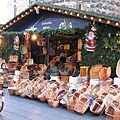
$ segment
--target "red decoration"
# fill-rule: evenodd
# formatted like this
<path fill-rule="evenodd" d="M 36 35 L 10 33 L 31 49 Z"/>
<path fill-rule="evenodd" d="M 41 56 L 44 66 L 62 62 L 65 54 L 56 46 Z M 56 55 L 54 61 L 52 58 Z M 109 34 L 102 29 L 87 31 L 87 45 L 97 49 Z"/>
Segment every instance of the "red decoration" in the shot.
<path fill-rule="evenodd" d="M 19 36 L 15 36 L 14 39 L 14 48 L 15 50 L 19 50 L 19 45 L 20 41 L 19 40 Z"/>
<path fill-rule="evenodd" d="M 29 31 L 25 30 L 25 32 L 23 34 L 25 40 L 28 41 L 30 36 Z"/>
<path fill-rule="evenodd" d="M 95 39 L 96 38 L 96 31 L 97 29 L 95 29 L 95 27 L 92 27 L 91 30 L 87 34 L 85 34 L 85 45 L 86 45 L 86 49 L 88 52 L 94 52 L 95 48 L 96 48 L 96 39 Z M 94 29 L 93 29 L 94 28 Z"/>

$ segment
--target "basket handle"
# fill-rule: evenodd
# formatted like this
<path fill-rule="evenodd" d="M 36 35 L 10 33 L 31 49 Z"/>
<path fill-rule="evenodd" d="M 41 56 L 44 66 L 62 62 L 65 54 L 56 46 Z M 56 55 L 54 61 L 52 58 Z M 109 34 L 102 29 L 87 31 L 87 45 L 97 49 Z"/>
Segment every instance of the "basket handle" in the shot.
<path fill-rule="evenodd" d="M 100 104 L 95 100 L 93 101 L 97 103 L 96 104 L 100 106 L 101 108 L 101 104 Z"/>
<path fill-rule="evenodd" d="M 86 108 L 86 104 L 85 103 L 87 103 L 88 99 L 84 104 L 84 102 L 80 101 L 80 103 L 82 103 Z"/>
<path fill-rule="evenodd" d="M 116 116 L 110 114 L 106 111 L 105 110 L 105 114 L 109 116 L 113 117 L 115 117 L 113 118 L 118 117 L 119 119 L 120 115 L 118 116 L 114 115 Z"/>

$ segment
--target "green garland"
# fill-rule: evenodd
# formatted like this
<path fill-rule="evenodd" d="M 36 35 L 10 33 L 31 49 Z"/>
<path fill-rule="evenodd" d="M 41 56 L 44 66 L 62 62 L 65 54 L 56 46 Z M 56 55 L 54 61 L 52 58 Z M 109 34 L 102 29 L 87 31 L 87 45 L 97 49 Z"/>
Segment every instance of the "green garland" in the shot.
<path fill-rule="evenodd" d="M 83 49 L 82 50 L 82 64 L 83 66 L 86 65 L 91 67 L 92 66 L 99 63 L 100 64 L 101 64 L 104 66 L 112 66 L 112 73 L 111 77 L 115 77 L 116 75 L 116 68 L 117 62 L 120 58 L 120 46 L 119 42 L 120 38 L 120 30 L 119 28 L 108 25 L 108 26 L 96 22 L 97 32 L 98 39 L 97 40 L 97 45 L 95 51 L 91 54 L 87 53 L 87 51 Z M 0 48 L 0 57 L 2 57 L 7 61 L 9 60 L 10 55 L 20 55 L 20 52 L 14 50 L 13 45 L 14 38 L 17 34 L 19 37 L 22 45 L 24 40 L 23 37 L 23 32 L 3 32 L 2 34 L 5 38 L 5 40 L 3 42 L 1 47 Z M 35 33 L 39 35 L 40 34 L 44 35 L 48 35 L 49 37 L 53 37 L 53 35 L 58 34 L 62 35 L 73 36 L 80 35 L 83 39 L 83 45 L 84 43 L 84 37 L 85 33 L 89 31 L 91 26 L 90 26 L 88 27 L 87 27 L 81 31 L 80 29 L 76 28 L 77 29 L 72 28 L 68 29 L 48 29 L 40 31 L 30 31 L 30 33 Z M 116 36 L 117 35 L 119 36 Z M 3 53 L 3 56 L 2 55 Z"/>

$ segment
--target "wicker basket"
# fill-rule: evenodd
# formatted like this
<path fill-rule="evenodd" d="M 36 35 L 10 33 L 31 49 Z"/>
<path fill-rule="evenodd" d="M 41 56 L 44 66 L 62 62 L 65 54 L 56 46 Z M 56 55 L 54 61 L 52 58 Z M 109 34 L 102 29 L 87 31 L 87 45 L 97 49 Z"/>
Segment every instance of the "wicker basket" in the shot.
<path fill-rule="evenodd" d="M 117 108 L 111 104 L 111 105 L 108 106 L 105 111 L 106 116 L 106 120 L 120 120 L 120 109 Z"/>
<path fill-rule="evenodd" d="M 15 95 L 18 95 L 16 96 L 20 95 L 19 90 L 20 89 L 15 89 L 14 91 Z"/>
<path fill-rule="evenodd" d="M 26 91 L 25 91 L 21 93 L 20 92 L 20 97 L 24 97 L 22 98 L 26 97 Z"/>
<path fill-rule="evenodd" d="M 72 111 L 73 113 L 74 109 L 76 102 L 74 101 L 68 101 L 67 104 L 67 110 Z"/>
<path fill-rule="evenodd" d="M 95 99 L 90 107 L 90 111 L 95 114 L 99 114 L 100 115 L 104 112 L 105 108 L 105 104 L 104 104 L 102 99 Z"/>
<path fill-rule="evenodd" d="M 99 79 L 99 72 L 102 67 L 102 65 L 100 64 L 95 64 L 97 65 L 93 65 L 90 70 L 90 78 L 93 79 Z"/>
<path fill-rule="evenodd" d="M 37 96 L 38 100 L 41 102 L 45 102 L 46 100 L 45 96 L 42 92 L 41 94 Z"/>
<path fill-rule="evenodd" d="M 10 95 L 11 95 L 15 94 L 14 90 L 12 88 L 8 88 L 8 91 Z"/>
<path fill-rule="evenodd" d="M 113 81 L 113 80 L 114 79 L 110 78 L 104 81 L 101 80 L 101 84 L 108 85 L 108 86 L 112 85 Z"/>
<path fill-rule="evenodd" d="M 109 78 L 111 74 L 111 66 L 109 67 L 102 67 L 99 72 L 99 76 L 100 80 L 106 81 L 108 78 L 109 80 Z"/>
<path fill-rule="evenodd" d="M 89 98 L 82 96 L 79 98 L 78 99 L 75 105 L 74 109 L 77 113 L 82 114 L 84 114 L 88 108 L 89 106 L 89 102 L 90 104 Z"/>
<path fill-rule="evenodd" d="M 53 108 L 55 108 L 59 106 L 59 100 L 49 99 L 48 101 L 48 105 L 52 107 Z"/>

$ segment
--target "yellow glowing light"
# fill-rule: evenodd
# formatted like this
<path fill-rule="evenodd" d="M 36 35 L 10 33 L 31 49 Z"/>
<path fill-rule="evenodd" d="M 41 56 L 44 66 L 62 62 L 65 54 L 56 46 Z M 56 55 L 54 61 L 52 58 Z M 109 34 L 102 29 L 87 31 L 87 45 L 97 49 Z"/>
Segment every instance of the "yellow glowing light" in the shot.
<path fill-rule="evenodd" d="M 32 10 L 34 9 L 30 9 L 30 12 L 34 11 Z"/>
<path fill-rule="evenodd" d="M 61 12 L 61 10 L 60 10 L 57 12 Z"/>
<path fill-rule="evenodd" d="M 100 18 L 99 21 L 100 22 L 103 20 Z"/>
<path fill-rule="evenodd" d="M 120 25 L 118 24 L 120 23 L 116 23 L 116 26 Z"/>
<path fill-rule="evenodd" d="M 87 18 L 86 14 L 85 16 L 84 14 L 84 18 Z"/>
<path fill-rule="evenodd" d="M 119 36 L 118 32 L 117 34 L 116 32 L 116 36 Z"/>
<path fill-rule="evenodd" d="M 65 11 L 65 14 L 67 14 L 67 11 Z"/>
<path fill-rule="evenodd" d="M 50 10 L 50 8 L 47 9 Z"/>
<path fill-rule="evenodd" d="M 43 9 L 45 9 L 44 5 L 42 8 Z"/>
<path fill-rule="evenodd" d="M 34 7 L 35 10 L 37 7 Z"/>
<path fill-rule="evenodd" d="M 77 15 L 78 16 L 80 16 L 79 12 Z"/>
<path fill-rule="evenodd" d="M 31 39 L 31 40 L 36 41 L 38 38 L 39 37 L 35 34 L 32 34 Z"/>
<path fill-rule="evenodd" d="M 70 15 L 73 15 L 73 12 L 71 12 Z"/>
<path fill-rule="evenodd" d="M 29 12 L 25 12 L 26 16 L 28 13 Z"/>
<path fill-rule="evenodd" d="M 14 19 L 13 22 L 16 22 Z"/>
<path fill-rule="evenodd" d="M 37 8 L 40 8 L 40 6 L 37 6 Z"/>
<path fill-rule="evenodd" d="M 52 10 L 53 11 L 55 11 L 54 7 Z"/>
<path fill-rule="evenodd" d="M 95 17 L 91 17 L 91 20 L 95 19 L 93 18 Z"/>
<path fill-rule="evenodd" d="M 24 17 L 23 13 L 21 16 L 22 17 Z"/>
<path fill-rule="evenodd" d="M 110 21 L 108 19 L 107 24 L 110 24 Z"/>

